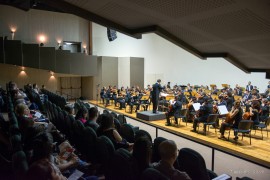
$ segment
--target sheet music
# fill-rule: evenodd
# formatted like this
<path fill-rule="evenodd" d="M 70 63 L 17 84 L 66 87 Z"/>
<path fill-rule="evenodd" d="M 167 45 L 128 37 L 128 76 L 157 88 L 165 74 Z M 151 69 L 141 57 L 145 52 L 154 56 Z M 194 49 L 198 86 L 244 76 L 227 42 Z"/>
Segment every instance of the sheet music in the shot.
<path fill-rule="evenodd" d="M 36 111 L 34 115 L 35 117 L 40 118 L 42 115 L 40 112 Z"/>
<path fill-rule="evenodd" d="M 219 114 L 222 115 L 228 114 L 228 111 L 226 106 L 225 105 L 216 106 L 218 107 Z"/>
<path fill-rule="evenodd" d="M 201 104 L 199 103 L 194 103 L 193 106 L 196 112 L 197 111 L 200 109 Z"/>
<path fill-rule="evenodd" d="M 73 173 L 73 174 L 70 175 L 68 179 L 69 180 L 76 180 L 80 178 L 84 173 L 76 169 Z"/>
<path fill-rule="evenodd" d="M 168 94 L 161 92 L 160 95 L 161 96 L 165 97 L 169 95 L 170 94 Z"/>

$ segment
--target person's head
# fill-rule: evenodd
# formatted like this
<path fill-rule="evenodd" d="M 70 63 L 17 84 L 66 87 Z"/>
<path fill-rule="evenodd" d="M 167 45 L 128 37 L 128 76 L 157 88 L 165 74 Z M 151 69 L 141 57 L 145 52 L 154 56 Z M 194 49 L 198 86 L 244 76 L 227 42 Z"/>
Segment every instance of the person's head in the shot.
<path fill-rule="evenodd" d="M 52 165 L 48 159 L 44 159 L 37 161 L 32 164 L 29 168 L 26 175 L 27 179 L 34 180 L 34 179 L 43 180 L 50 180 L 48 179 L 55 180 L 61 180 L 65 179 L 61 173 L 55 170 Z"/>
<path fill-rule="evenodd" d="M 98 116 L 98 109 L 95 107 L 91 107 L 89 110 L 89 120 L 96 120 Z"/>
<path fill-rule="evenodd" d="M 66 105 L 65 107 L 65 111 L 69 114 L 72 115 L 76 112 L 74 112 L 74 108 L 72 106 Z"/>
<path fill-rule="evenodd" d="M 159 146 L 159 152 L 161 159 L 162 160 L 167 162 L 171 164 L 172 166 L 175 161 L 178 155 L 178 150 L 176 144 L 173 140 L 166 140 L 162 142 Z"/>
<path fill-rule="evenodd" d="M 86 119 L 88 112 L 87 108 L 83 107 L 81 107 L 78 111 L 76 115 L 75 119 L 82 119 L 80 118 Z"/>
<path fill-rule="evenodd" d="M 33 153 L 33 159 L 34 161 L 39 160 L 45 158 L 49 158 L 53 151 L 53 143 L 51 138 L 49 138 L 48 134 L 44 133 L 42 133 L 36 137 L 35 138 L 32 143 Z"/>
<path fill-rule="evenodd" d="M 110 114 L 102 114 L 100 120 L 100 127 L 104 130 L 109 128 L 113 128 L 114 127 L 114 123 L 113 116 Z"/>
<path fill-rule="evenodd" d="M 158 78 L 157 83 L 161 83 L 161 80 L 159 79 Z"/>
<path fill-rule="evenodd" d="M 260 102 L 257 100 L 253 100 L 252 103 L 252 108 L 255 109 L 260 110 Z"/>
<path fill-rule="evenodd" d="M 236 108 L 240 108 L 241 104 L 240 101 L 235 101 L 234 104 L 235 109 Z"/>
<path fill-rule="evenodd" d="M 250 82 L 249 80 L 248 85 L 251 85 L 251 81 Z"/>
<path fill-rule="evenodd" d="M 35 82 L 33 85 L 33 89 L 37 89 L 38 87 L 38 86 Z"/>
<path fill-rule="evenodd" d="M 142 171 L 147 168 L 148 168 L 150 163 L 151 163 L 152 151 L 152 144 L 149 140 L 148 138 L 144 137 L 139 137 L 135 142 L 133 148 L 133 157 L 137 160 L 139 167 L 140 170 Z"/>
<path fill-rule="evenodd" d="M 28 107 L 25 103 L 21 103 L 19 104 L 15 107 L 16 113 L 18 116 L 28 116 L 30 113 L 30 111 Z"/>

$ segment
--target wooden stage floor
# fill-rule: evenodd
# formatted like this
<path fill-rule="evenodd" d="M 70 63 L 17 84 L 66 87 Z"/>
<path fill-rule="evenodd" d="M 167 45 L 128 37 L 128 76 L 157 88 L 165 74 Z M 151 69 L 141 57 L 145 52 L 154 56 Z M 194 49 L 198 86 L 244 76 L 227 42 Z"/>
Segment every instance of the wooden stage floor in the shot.
<path fill-rule="evenodd" d="M 257 130 L 256 134 L 254 136 L 255 130 L 252 131 L 251 146 L 249 143 L 249 137 L 247 136 L 242 139 L 240 135 L 237 143 L 233 139 L 233 132 L 231 132 L 230 139 L 229 141 L 223 140 L 218 139 L 220 134 L 218 128 L 215 135 L 215 130 L 210 128 L 206 136 L 202 133 L 203 129 L 202 124 L 199 129 L 199 133 L 195 133 L 190 131 L 192 128 L 192 123 L 187 123 L 187 127 L 185 122 L 180 122 L 180 126 L 176 127 L 170 126 L 165 126 L 165 120 L 151 121 L 146 121 L 136 118 L 136 114 L 134 111 L 132 114 L 124 112 L 126 110 L 119 110 L 119 108 L 113 106 L 115 105 L 111 105 L 106 107 L 107 110 L 113 111 L 117 113 L 123 114 L 134 119 L 148 123 L 160 128 L 165 129 L 184 137 L 188 137 L 188 138 L 201 143 L 209 145 L 216 148 L 239 156 L 257 162 L 266 166 L 270 169 L 270 136 L 267 138 L 267 132 L 263 129 L 263 139 L 262 141 L 261 131 Z M 93 104 L 105 109 L 104 105 L 100 103 L 97 104 L 93 99 L 88 103 Z M 229 136 L 228 135 L 228 131 L 225 132 L 225 137 Z"/>

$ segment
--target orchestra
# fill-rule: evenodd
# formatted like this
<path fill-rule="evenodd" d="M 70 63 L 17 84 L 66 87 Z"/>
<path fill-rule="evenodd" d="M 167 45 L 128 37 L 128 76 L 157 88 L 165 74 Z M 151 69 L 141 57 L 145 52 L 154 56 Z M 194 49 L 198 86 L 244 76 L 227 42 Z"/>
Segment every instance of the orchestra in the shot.
<path fill-rule="evenodd" d="M 220 127 L 221 137 L 219 138 L 224 138 L 223 136 L 225 129 L 233 125 L 233 127 L 237 125 L 236 121 L 244 119 L 252 120 L 256 124 L 266 121 L 269 116 L 270 106 L 269 107 L 270 95 L 269 91 L 270 87 L 270 81 L 264 93 L 259 93 L 258 87 L 251 85 L 250 81 L 246 87 L 240 87 L 237 83 L 233 89 L 227 84 L 222 84 L 223 89 L 218 89 L 214 83 L 210 85 L 211 89 L 207 86 L 199 86 L 195 85 L 193 86 L 188 83 L 187 85 L 176 85 L 172 86 L 169 81 L 165 86 L 160 85 L 160 80 L 152 86 L 148 84 L 146 88 L 142 88 L 138 86 L 117 89 L 116 86 L 103 87 L 100 91 L 100 97 L 104 105 L 108 107 L 110 103 L 121 110 L 127 106 L 130 106 L 130 113 L 133 113 L 133 108 L 135 108 L 135 112 L 139 112 L 142 106 L 143 111 L 148 111 L 152 105 L 153 113 L 160 111 L 166 114 L 166 121 L 165 125 L 171 125 L 170 117 L 175 116 L 175 124 L 178 124 L 177 117 L 182 109 L 188 109 L 187 117 L 187 121 L 193 122 L 193 131 L 196 131 L 197 123 L 200 122 L 205 122 L 210 113 L 218 114 L 218 106 L 225 106 L 229 113 L 224 116 L 219 115 L 219 119 L 223 120 Z M 196 112 L 193 106 L 194 103 L 200 103 L 201 107 Z M 241 118 L 238 117 L 238 114 L 241 114 Z M 219 123 L 217 122 L 217 128 Z"/>

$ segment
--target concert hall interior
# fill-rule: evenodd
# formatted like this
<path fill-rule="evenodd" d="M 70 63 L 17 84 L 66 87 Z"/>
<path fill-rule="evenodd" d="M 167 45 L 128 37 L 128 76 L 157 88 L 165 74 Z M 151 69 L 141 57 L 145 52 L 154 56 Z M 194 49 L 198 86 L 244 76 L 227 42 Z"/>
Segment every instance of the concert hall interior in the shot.
<path fill-rule="evenodd" d="M 98 0 L 0 0 L 0 179 L 121 179 L 206 179 L 253 179 L 268 180 L 270 176 L 270 137 L 268 136 L 270 103 L 270 3 L 266 0 L 188 0 Z"/>

